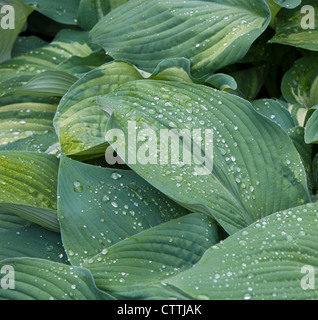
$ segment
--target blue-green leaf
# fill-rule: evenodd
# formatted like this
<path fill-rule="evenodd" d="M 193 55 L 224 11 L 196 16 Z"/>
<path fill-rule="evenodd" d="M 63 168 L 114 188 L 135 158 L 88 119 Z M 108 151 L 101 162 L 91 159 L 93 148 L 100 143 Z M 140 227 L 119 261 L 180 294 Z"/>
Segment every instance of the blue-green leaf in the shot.
<path fill-rule="evenodd" d="M 245 55 L 255 39 L 261 35 L 270 22 L 270 13 L 267 4 L 262 0 L 253 1 L 247 0 L 181 1 L 183 0 L 171 1 L 132 0 L 107 14 L 93 29 L 90 34 L 93 42 L 100 45 L 115 59 L 120 59 L 133 64 L 145 71 L 152 73 L 158 64 L 166 58 L 183 57 L 191 60 L 191 69 L 193 76 L 198 77 L 214 72 L 225 66 L 238 61 Z"/>

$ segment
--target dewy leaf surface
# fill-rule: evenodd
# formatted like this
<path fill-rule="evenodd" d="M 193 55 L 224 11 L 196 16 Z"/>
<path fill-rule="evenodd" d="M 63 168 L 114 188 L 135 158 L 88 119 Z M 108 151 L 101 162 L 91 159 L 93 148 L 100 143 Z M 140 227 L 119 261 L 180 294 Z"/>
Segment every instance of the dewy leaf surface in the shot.
<path fill-rule="evenodd" d="M 72 25 L 77 25 L 77 11 L 79 4 L 80 0 L 66 0 L 68 1 L 60 0 L 21 0 L 26 4 L 30 6 L 34 6 L 37 11 L 46 16 L 60 23 Z"/>
<path fill-rule="evenodd" d="M 8 146 L 12 144 L 38 134 L 47 134 L 54 133 L 53 120 L 57 108 L 58 100 L 54 98 L 30 97 L 17 96 L 12 94 L 0 98 L 0 124 L 1 128 L 0 137 L 0 147 Z"/>
<path fill-rule="evenodd" d="M 302 1 L 303 0 L 274 0 L 274 2 L 280 6 L 285 8 L 292 9 L 300 5 Z"/>
<path fill-rule="evenodd" d="M 64 246 L 72 264 L 81 265 L 110 246 L 124 239 L 149 228 L 178 217 L 185 215 L 189 212 L 178 205 L 154 188 L 132 171 L 98 167 L 81 163 L 63 156 L 60 165 L 58 191 L 58 214 Z"/>
<path fill-rule="evenodd" d="M 50 231 L 34 224 L 30 225 L 27 225 L 23 227 L 12 229 L 4 232 L 0 232 L 0 260 L 11 258 L 24 257 L 32 257 L 51 260 L 62 263 L 67 263 L 67 260 L 62 243 L 60 234 L 55 232 Z"/>
<path fill-rule="evenodd" d="M 316 203 L 302 206 L 276 213 L 257 222 L 245 229 L 228 238 L 224 242 L 210 248 L 196 266 L 166 281 L 171 285 L 196 299 L 219 299 L 248 300 L 252 299 L 259 300 L 289 300 L 318 299 L 318 288 L 305 289 L 311 276 L 311 282 L 317 283 L 318 278 L 317 274 L 318 264 L 317 251 L 318 229 L 318 205 Z M 309 269 L 312 273 L 308 276 Z"/>
<path fill-rule="evenodd" d="M 279 103 L 279 101 L 268 99 L 260 99 L 252 102 L 252 104 L 256 111 L 268 118 L 282 127 L 282 129 L 287 130 L 292 128 L 296 126 L 292 116 L 287 109 L 283 105 Z"/>
<path fill-rule="evenodd" d="M 158 292 L 158 285 L 177 274 L 187 269 L 192 268 L 194 264 L 198 262 L 207 249 L 219 241 L 216 223 L 215 225 L 210 218 L 205 215 L 193 213 L 165 223 L 139 233 L 115 244 L 86 263 L 85 267 L 91 271 L 98 287 L 108 292 L 121 299 L 150 299 L 160 294 L 166 298 L 170 296 L 165 288 Z"/>
<path fill-rule="evenodd" d="M 109 142 L 130 167 L 157 188 L 179 203 L 195 212 L 202 212 L 213 216 L 230 234 L 249 225 L 256 220 L 275 212 L 302 204 L 310 201 L 305 171 L 297 151 L 288 135 L 276 124 L 256 112 L 249 102 L 233 95 L 199 85 L 191 84 L 141 80 L 125 84 L 99 101 L 106 113 L 113 113 L 108 125 L 108 130 L 119 128 L 124 134 L 115 134 L 116 139 L 107 134 Z M 161 129 L 175 129 L 169 132 L 177 137 L 177 142 L 164 142 Z M 200 148 L 204 158 L 199 160 L 196 148 Z M 165 157 L 165 150 L 172 150 L 170 159 Z M 195 129 L 200 129 L 200 143 Z M 179 152 L 178 160 L 171 158 Z M 212 130 L 213 139 L 207 134 Z M 151 133 L 141 130 L 152 129 Z M 211 152 L 211 139 L 214 143 Z M 184 135 L 181 130 L 188 130 Z M 133 141 L 138 141 L 135 147 Z"/>
<path fill-rule="evenodd" d="M 141 69 L 151 73 L 161 61 L 167 58 L 180 57 L 188 58 L 191 62 L 191 69 L 193 76 L 199 77 L 215 71 L 225 66 L 236 62 L 242 58 L 255 40 L 266 28 L 270 21 L 270 12 L 266 3 L 262 0 L 243 0 L 183 1 L 179 0 L 169 1 L 132 0 L 107 14 L 93 29 L 90 34 L 93 42 L 102 46 L 113 58 L 132 63 Z"/>
<path fill-rule="evenodd" d="M 71 266 L 47 260 L 32 258 L 16 258 L 14 259 L 7 259 L 0 262 L 0 267 L 9 266 L 14 268 L 15 280 L 15 286 L 14 290 L 9 290 L 0 289 L 0 300 L 109 300 L 114 298 L 96 288 L 91 273 L 86 269 Z"/>
<path fill-rule="evenodd" d="M 54 125 L 60 140 L 62 151 L 68 155 L 80 155 L 104 153 L 107 145 L 105 142 L 105 133 L 106 125 L 108 120 L 100 109 L 96 101 L 96 97 L 101 97 L 114 90 L 124 83 L 135 80 L 139 80 L 144 78 L 158 80 L 178 81 L 183 82 L 192 82 L 189 68 L 188 61 L 184 59 L 168 59 L 160 63 L 153 74 L 146 74 L 127 63 L 118 61 L 109 62 L 89 72 L 74 84 L 60 102 L 57 112 L 54 119 Z"/>
<path fill-rule="evenodd" d="M 7 60 L 11 59 L 11 52 L 17 37 L 21 31 L 28 17 L 34 9 L 29 7 L 25 5 L 19 0 L 0 0 L 0 6 L 1 10 L 0 17 L 1 24 L 0 31 L 0 40 L 1 38 L 0 47 L 0 63 Z"/>
<path fill-rule="evenodd" d="M 79 25 L 82 29 L 87 30 L 91 30 L 97 22 L 101 19 L 108 13 L 112 10 L 129 1 L 127 0 L 81 0 L 78 9 L 78 19 Z"/>
<path fill-rule="evenodd" d="M 61 63 L 74 56 L 81 57 L 87 57 L 93 52 L 91 47 L 87 43 L 87 33 L 82 31 L 72 30 L 61 30 L 56 36 L 51 43 L 30 51 L 12 59 L 4 62 L 0 64 L 0 96 L 5 95 L 15 89 L 20 87 L 28 82 L 33 77 L 47 71 L 55 71 Z"/>
<path fill-rule="evenodd" d="M 304 108 L 308 109 L 318 104 L 318 56 L 314 55 L 308 55 L 310 56 L 303 57 L 296 61 L 289 71 L 285 73 L 283 78 L 281 87 L 284 98 L 290 103 L 298 103 Z"/>
<path fill-rule="evenodd" d="M 12 56 L 13 58 L 21 55 L 35 49 L 39 48 L 48 44 L 46 41 L 36 36 L 19 36 L 16 40 L 12 49 Z"/>
<path fill-rule="evenodd" d="M 104 95 L 112 91 L 122 84 L 134 80 L 142 79 L 141 75 L 134 67 L 122 62 L 110 62 L 95 69 L 88 73 L 74 84 L 60 102 L 54 121 L 55 128 L 60 140 L 62 151 L 68 155 L 75 154 L 87 151 L 93 147 L 100 147 L 102 153 L 106 150 L 104 136 L 107 119 L 102 112 L 96 102 L 96 97 Z"/>
<path fill-rule="evenodd" d="M 57 183 L 58 165 L 59 161 L 56 157 L 43 153 L 27 152 L 5 151 L 0 151 L 0 181 L 1 185 L 0 198 L 0 207 L 10 212 L 44 226 L 55 231 L 59 229 L 56 213 L 56 203 Z"/>
<path fill-rule="evenodd" d="M 290 10 L 288 9 L 282 9 L 278 14 L 275 21 L 276 25 L 276 34 L 271 40 L 272 43 L 277 43 L 307 49 L 307 50 L 318 51 L 318 30 L 317 26 L 318 10 L 318 5 L 316 0 L 302 0 L 302 5 Z"/>
<path fill-rule="evenodd" d="M 314 143 L 318 143 L 318 112 L 317 109 L 309 119 L 306 125 L 305 130 L 305 140 L 307 144 Z"/>
<path fill-rule="evenodd" d="M 68 73 L 59 71 L 47 71 L 41 73 L 30 79 L 30 81 L 21 87 L 13 91 L 16 95 L 29 96 L 54 97 L 61 97 L 65 95 L 70 87 L 78 80 L 78 78 Z"/>
<path fill-rule="evenodd" d="M 0 208 L 0 232 L 8 231 L 9 230 L 23 227 L 24 226 L 29 225 L 32 223 L 14 214 L 10 213 L 4 209 L 2 208 Z"/>

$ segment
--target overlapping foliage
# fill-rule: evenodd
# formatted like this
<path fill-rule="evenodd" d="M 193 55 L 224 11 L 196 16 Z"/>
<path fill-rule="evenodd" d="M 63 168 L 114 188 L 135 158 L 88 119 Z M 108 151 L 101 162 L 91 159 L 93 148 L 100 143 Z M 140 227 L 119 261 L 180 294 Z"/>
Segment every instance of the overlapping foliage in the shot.
<path fill-rule="evenodd" d="M 15 29 L 0 29 L 0 266 L 11 265 L 15 271 L 15 290 L 0 289 L 0 299 L 100 299 L 318 299 L 317 287 L 305 290 L 301 283 L 303 266 L 311 266 L 315 271 L 313 282 L 318 280 L 318 154 L 318 57 L 317 50 L 318 28 L 318 3 L 313 0 L 173 0 L 67 0 L 0 0 L 0 6 L 11 5 L 15 10 Z M 132 120 L 138 130 L 176 130 L 213 129 L 213 168 L 208 174 L 196 175 L 197 164 L 128 163 L 129 151 L 115 150 L 126 163 L 110 164 L 104 158 L 113 143 L 105 135 L 108 130 L 119 129 L 123 134 L 116 143 L 126 147 Z M 315 28 L 303 29 L 303 17 L 316 21 Z M 313 9 L 315 16 L 305 16 L 304 7 Z M 182 150 L 191 154 L 191 145 Z"/>

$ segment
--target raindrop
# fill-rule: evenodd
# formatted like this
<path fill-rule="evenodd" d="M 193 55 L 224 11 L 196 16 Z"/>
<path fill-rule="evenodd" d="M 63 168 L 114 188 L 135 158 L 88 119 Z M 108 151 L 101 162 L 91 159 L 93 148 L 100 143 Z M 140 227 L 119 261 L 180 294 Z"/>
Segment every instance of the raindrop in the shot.
<path fill-rule="evenodd" d="M 69 250 L 68 253 L 69 256 L 74 256 L 74 252 L 71 250 Z"/>
<path fill-rule="evenodd" d="M 114 208 L 118 208 L 118 203 L 116 202 L 112 202 L 111 204 Z"/>
<path fill-rule="evenodd" d="M 110 199 L 108 195 L 104 195 L 102 198 L 102 202 L 105 203 L 109 201 L 110 201 Z"/>
<path fill-rule="evenodd" d="M 251 299 L 251 295 L 248 293 L 244 295 L 244 300 L 250 300 Z"/>
<path fill-rule="evenodd" d="M 76 181 L 73 183 L 74 189 L 75 192 L 79 192 L 83 191 L 83 188 L 80 182 L 81 181 Z"/>
<path fill-rule="evenodd" d="M 116 172 L 115 172 L 111 174 L 111 178 L 115 180 L 118 180 L 122 178 L 122 175 Z"/>

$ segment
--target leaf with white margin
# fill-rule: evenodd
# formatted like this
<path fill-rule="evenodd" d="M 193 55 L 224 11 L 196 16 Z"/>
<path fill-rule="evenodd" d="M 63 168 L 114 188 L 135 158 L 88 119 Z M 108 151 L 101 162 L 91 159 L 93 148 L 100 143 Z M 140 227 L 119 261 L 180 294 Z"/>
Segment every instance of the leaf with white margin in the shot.
<path fill-rule="evenodd" d="M 43 153 L 31 152 L 5 151 L 0 151 L 0 182 L 1 186 L 0 197 L 0 207 L 8 212 L 13 213 L 33 222 L 55 231 L 59 231 L 59 224 L 57 220 L 56 208 L 57 192 L 58 159 L 54 156 Z"/>
<path fill-rule="evenodd" d="M 189 1 L 177 0 L 171 1 L 131 0 L 112 11 L 98 22 L 90 33 L 92 42 L 101 46 L 115 59 L 123 60 L 133 64 L 145 71 L 152 73 L 158 64 L 164 59 L 178 57 L 188 58 L 191 62 L 191 71 L 196 78 L 213 72 L 238 61 L 245 55 L 254 41 L 264 32 L 270 21 L 270 11 L 264 0 L 231 0 Z"/>
<path fill-rule="evenodd" d="M 63 152 L 68 155 L 77 155 L 102 154 L 106 151 L 107 144 L 105 140 L 105 132 L 107 121 L 108 120 L 100 109 L 96 101 L 96 97 L 101 97 L 114 90 L 124 83 L 135 80 L 146 78 L 150 80 L 162 80 L 188 82 L 192 82 L 193 78 L 190 73 L 190 62 L 186 59 L 168 59 L 161 62 L 156 69 L 153 74 L 146 73 L 127 63 L 118 61 L 113 61 L 105 64 L 89 72 L 74 84 L 60 102 L 57 112 L 54 119 L 54 125 L 60 141 Z M 204 81 L 204 78 L 197 81 Z"/>
<path fill-rule="evenodd" d="M 65 95 L 69 89 L 78 79 L 78 78 L 68 73 L 60 71 L 47 71 L 33 77 L 24 85 L 12 91 L 14 94 L 22 96 L 29 96 L 52 97 L 61 97 Z"/>
<path fill-rule="evenodd" d="M 36 36 L 32 35 L 30 36 L 19 36 L 16 40 L 13 47 L 12 52 L 12 57 L 16 57 L 35 49 L 42 47 L 48 44 L 46 41 Z"/>
<path fill-rule="evenodd" d="M 310 55 L 304 57 L 297 60 L 289 71 L 285 74 L 283 78 L 281 87 L 284 98 L 290 103 L 298 103 L 304 108 L 308 109 L 318 104 L 318 57 L 314 55 Z"/>
<path fill-rule="evenodd" d="M 60 102 L 57 112 L 54 119 L 54 125 L 60 141 L 63 152 L 68 155 L 75 154 L 81 154 L 90 149 L 96 147 L 96 152 L 104 153 L 106 149 L 105 134 L 105 130 L 107 119 L 102 112 L 96 102 L 96 96 L 104 95 L 126 82 L 143 78 L 141 75 L 134 67 L 122 62 L 110 62 L 95 69 L 88 73 L 74 84 Z"/>
<path fill-rule="evenodd" d="M 269 41 L 272 43 L 278 43 L 314 51 L 318 51 L 318 30 L 315 25 L 318 15 L 318 6 L 316 0 L 302 0 L 302 7 L 296 7 L 292 9 L 284 9 L 280 10 L 275 19 L 276 29 L 276 35 Z"/>
<path fill-rule="evenodd" d="M 11 94 L 0 98 L 0 124 L 1 128 L 0 135 L 0 148 L 10 147 L 10 145 L 31 137 L 44 134 L 49 138 L 54 133 L 53 120 L 57 107 L 58 99 L 54 98 L 32 97 L 25 97 Z"/>
<path fill-rule="evenodd" d="M 62 29 L 56 36 L 51 43 L 36 49 L 30 50 L 30 51 L 12 59 L 4 62 L 0 64 L 0 96 L 4 95 L 13 90 L 25 84 L 34 76 L 46 71 L 52 71 L 56 70 L 59 64 L 74 56 L 83 57 L 87 57 L 93 52 L 92 48 L 88 45 L 87 33 L 82 31 L 70 30 Z"/>

